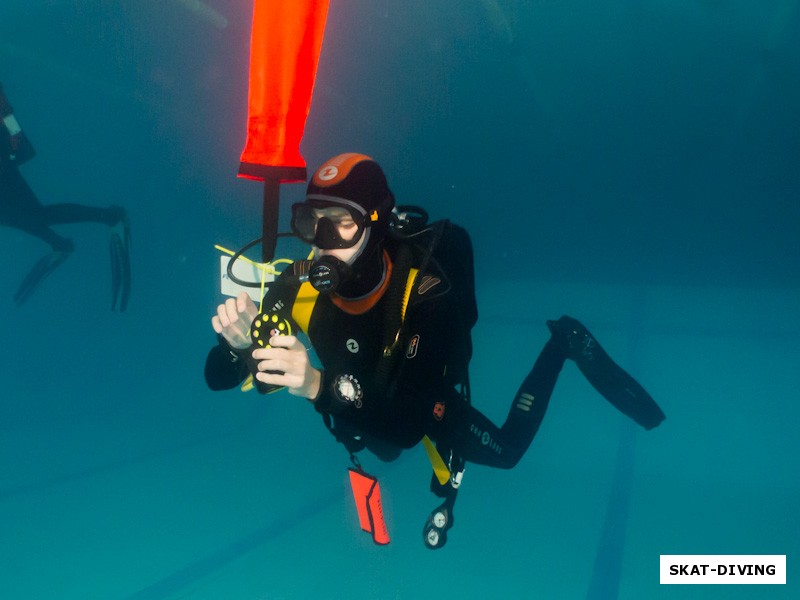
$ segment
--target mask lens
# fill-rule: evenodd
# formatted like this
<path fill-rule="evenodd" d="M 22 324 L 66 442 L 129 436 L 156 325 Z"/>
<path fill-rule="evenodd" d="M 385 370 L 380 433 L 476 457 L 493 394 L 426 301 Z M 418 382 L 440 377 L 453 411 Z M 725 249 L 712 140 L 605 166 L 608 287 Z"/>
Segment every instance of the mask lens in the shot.
<path fill-rule="evenodd" d="M 293 206 L 292 228 L 295 234 L 304 241 L 323 249 L 349 248 L 355 245 L 360 238 L 364 228 L 365 222 L 363 215 L 358 214 L 346 207 L 339 206 L 315 207 L 308 204 L 300 203 Z"/>
<path fill-rule="evenodd" d="M 293 205 L 292 210 L 293 212 L 291 226 L 294 233 L 301 239 L 307 243 L 311 244 L 315 236 L 317 224 L 317 218 L 314 213 L 314 209 L 310 205 L 298 203 Z"/>

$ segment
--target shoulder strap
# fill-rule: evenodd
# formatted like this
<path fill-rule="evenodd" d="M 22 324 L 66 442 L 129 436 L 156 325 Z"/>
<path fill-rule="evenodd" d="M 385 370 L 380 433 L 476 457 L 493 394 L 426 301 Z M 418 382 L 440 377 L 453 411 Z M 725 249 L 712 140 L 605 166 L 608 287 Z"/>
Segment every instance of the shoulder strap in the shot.
<path fill-rule="evenodd" d="M 400 345 L 402 329 L 409 300 L 417 272 L 412 273 L 413 252 L 407 246 L 401 245 L 398 249 L 394 261 L 394 266 L 391 280 L 385 298 L 385 312 L 383 338 L 383 352 L 376 368 L 376 384 L 381 387 L 386 385 L 395 366 L 397 357 L 396 348 Z"/>
<path fill-rule="evenodd" d="M 399 322 L 396 322 L 396 330 L 393 336 L 389 335 L 387 337 L 383 352 L 383 356 L 387 358 L 392 355 L 400 341 L 402 329 L 405 322 L 405 317 L 410 297 L 414 287 L 419 270 L 415 268 L 411 268 L 408 272 L 401 302 L 399 317 Z"/>
<path fill-rule="evenodd" d="M 292 318 L 302 331 L 307 335 L 310 320 L 312 312 L 319 295 L 319 291 L 314 288 L 309 282 L 302 283 L 294 300 L 292 308 Z"/>

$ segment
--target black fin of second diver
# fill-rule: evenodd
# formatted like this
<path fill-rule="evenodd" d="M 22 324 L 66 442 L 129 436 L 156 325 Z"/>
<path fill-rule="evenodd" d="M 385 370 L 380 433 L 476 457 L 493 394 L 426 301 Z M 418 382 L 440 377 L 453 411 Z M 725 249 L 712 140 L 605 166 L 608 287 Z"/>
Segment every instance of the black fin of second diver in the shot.
<path fill-rule="evenodd" d="M 70 256 L 69 252 L 55 251 L 48 254 L 39 260 L 23 280 L 20 286 L 14 296 L 15 303 L 19 306 L 26 302 L 44 279 L 64 262 Z"/>
<path fill-rule="evenodd" d="M 559 343 L 563 344 L 568 357 L 572 359 L 592 386 L 621 412 L 648 430 L 658 426 L 665 418 L 664 413 L 645 389 L 630 375 L 613 361 L 587 329 L 576 319 L 563 315 L 558 321 L 548 321 L 547 325 Z"/>
<path fill-rule="evenodd" d="M 130 226 L 127 216 L 123 215 L 122 219 L 113 227 L 110 235 L 109 246 L 112 276 L 112 311 L 118 309 L 121 313 L 126 310 L 130 294 L 131 284 L 130 251 Z"/>

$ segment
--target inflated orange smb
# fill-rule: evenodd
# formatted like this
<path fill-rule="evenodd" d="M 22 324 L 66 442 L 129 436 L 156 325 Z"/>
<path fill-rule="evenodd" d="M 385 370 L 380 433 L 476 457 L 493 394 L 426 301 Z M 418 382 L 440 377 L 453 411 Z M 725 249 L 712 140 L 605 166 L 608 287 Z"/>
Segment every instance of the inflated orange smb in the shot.
<path fill-rule="evenodd" d="M 277 231 L 279 184 L 306 181 L 306 164 L 299 149 L 310 107 L 329 4 L 329 0 L 255 0 L 251 40 L 248 105 L 247 137 L 240 161 L 239 176 L 264 181 L 263 249 L 264 263 L 273 258 Z"/>

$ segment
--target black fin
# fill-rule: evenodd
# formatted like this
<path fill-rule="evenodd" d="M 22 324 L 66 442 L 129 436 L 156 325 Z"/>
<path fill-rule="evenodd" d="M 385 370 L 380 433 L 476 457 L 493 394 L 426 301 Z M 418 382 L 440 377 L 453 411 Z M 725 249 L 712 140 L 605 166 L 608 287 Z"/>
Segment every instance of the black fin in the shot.
<path fill-rule="evenodd" d="M 32 269 L 26 276 L 14 296 L 14 300 L 17 305 L 22 305 L 33 293 L 44 279 L 64 262 L 70 254 L 69 252 L 54 251 L 39 260 Z"/>
<path fill-rule="evenodd" d="M 127 216 L 123 216 L 119 223 L 113 227 L 109 243 L 112 277 L 112 301 L 111 310 L 126 311 L 131 289 L 130 241 L 130 227 Z"/>
<path fill-rule="evenodd" d="M 567 316 L 563 316 L 557 321 L 548 321 L 547 325 L 553 333 L 554 338 L 565 351 L 568 358 L 572 359 L 589 382 L 598 392 L 620 411 L 648 430 L 658 426 L 665 418 L 664 413 L 645 389 L 630 375 L 613 361 L 587 329 L 579 321 Z"/>

